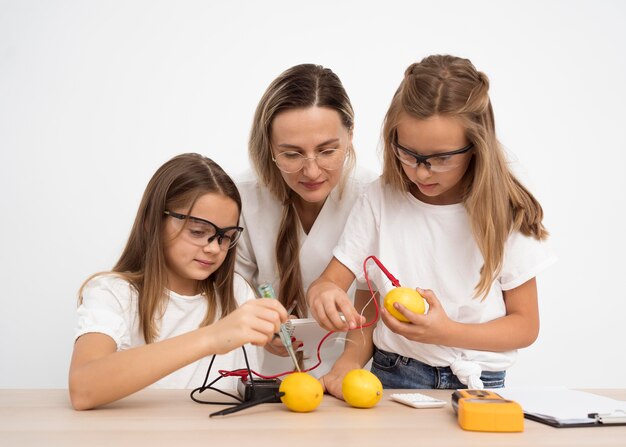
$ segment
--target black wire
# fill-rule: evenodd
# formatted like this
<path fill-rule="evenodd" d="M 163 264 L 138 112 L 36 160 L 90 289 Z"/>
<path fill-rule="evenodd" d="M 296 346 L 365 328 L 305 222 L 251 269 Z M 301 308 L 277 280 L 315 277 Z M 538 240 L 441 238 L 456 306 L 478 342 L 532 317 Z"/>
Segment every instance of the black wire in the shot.
<path fill-rule="evenodd" d="M 248 375 L 249 381 L 251 385 L 252 389 L 252 396 L 254 396 L 254 390 L 254 378 L 253 380 L 252 372 L 250 368 L 246 350 L 244 346 L 242 344 L 243 355 L 244 353 L 244 358 Z"/>
<path fill-rule="evenodd" d="M 220 375 L 210 383 L 207 385 L 211 369 L 217 355 L 214 354 L 211 359 L 202 386 L 194 389 L 190 392 L 190 397 L 194 402 L 202 404 L 221 405 L 234 405 L 235 407 L 242 404 L 245 401 L 240 397 L 227 392 L 212 386 L 225 376 Z M 217 402 L 201 400 L 195 397 L 195 393 L 201 393 L 207 390 L 212 390 L 232 398 L 238 402 Z M 254 395 L 254 382 L 248 359 L 246 350 L 244 346 L 242 346 L 246 367 L 252 388 L 252 395 Z"/>
<path fill-rule="evenodd" d="M 277 392 L 258 399 L 246 401 L 232 407 L 227 408 L 210 414 L 208 417 L 221 416 L 234 413 L 257 405 L 263 403 L 270 402 L 285 395 L 285 392 Z"/>

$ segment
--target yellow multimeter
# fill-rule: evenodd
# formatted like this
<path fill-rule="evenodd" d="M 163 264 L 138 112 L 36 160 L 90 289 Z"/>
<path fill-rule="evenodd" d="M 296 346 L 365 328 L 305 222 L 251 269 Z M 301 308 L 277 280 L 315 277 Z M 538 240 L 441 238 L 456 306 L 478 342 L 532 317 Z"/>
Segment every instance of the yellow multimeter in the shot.
<path fill-rule="evenodd" d="M 485 390 L 458 390 L 453 393 L 452 398 L 452 406 L 458 417 L 458 422 L 462 429 L 473 431 L 500 432 L 521 432 L 524 428 L 524 415 L 521 406 L 517 403 L 513 401 L 504 399 L 499 395 L 493 392 Z"/>

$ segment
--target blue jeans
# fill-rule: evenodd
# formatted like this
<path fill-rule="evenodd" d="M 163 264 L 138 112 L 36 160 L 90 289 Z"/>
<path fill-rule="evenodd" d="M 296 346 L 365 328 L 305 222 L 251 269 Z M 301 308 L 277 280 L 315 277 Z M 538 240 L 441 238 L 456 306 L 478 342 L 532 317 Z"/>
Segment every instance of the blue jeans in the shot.
<path fill-rule="evenodd" d="M 371 370 L 382 382 L 383 388 L 390 389 L 465 389 L 468 387 L 462 384 L 449 367 L 433 367 L 414 359 L 378 349 L 375 346 Z M 504 386 L 506 371 L 493 372 L 484 370 L 480 376 L 485 388 L 500 388 Z"/>

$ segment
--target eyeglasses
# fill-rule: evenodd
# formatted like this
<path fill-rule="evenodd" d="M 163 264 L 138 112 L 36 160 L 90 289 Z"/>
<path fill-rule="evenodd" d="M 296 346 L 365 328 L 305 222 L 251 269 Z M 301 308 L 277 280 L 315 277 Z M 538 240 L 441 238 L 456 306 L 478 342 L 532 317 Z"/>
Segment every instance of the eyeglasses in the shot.
<path fill-rule="evenodd" d="M 460 149 L 452 151 L 425 156 L 420 155 L 402 146 L 394 141 L 392 144 L 395 156 L 405 165 L 414 168 L 420 164 L 422 164 L 430 171 L 439 173 L 453 170 L 462 164 L 462 159 L 456 155 L 464 154 L 469 151 L 474 147 L 472 143 Z"/>
<path fill-rule="evenodd" d="M 202 247 L 210 243 L 216 239 L 221 250 L 225 251 L 235 246 L 244 228 L 236 226 L 221 228 L 207 220 L 166 210 L 165 209 L 164 214 L 181 221 L 185 221 L 185 226 L 182 231 L 183 237 L 192 244 Z"/>
<path fill-rule="evenodd" d="M 294 173 L 301 170 L 307 160 L 314 160 L 320 169 L 333 170 L 337 169 L 342 166 L 345 157 L 344 154 L 344 150 L 338 149 L 327 149 L 321 151 L 312 157 L 306 157 L 301 152 L 291 151 L 282 152 L 275 156 L 272 156 L 272 159 L 280 170 L 286 173 Z"/>

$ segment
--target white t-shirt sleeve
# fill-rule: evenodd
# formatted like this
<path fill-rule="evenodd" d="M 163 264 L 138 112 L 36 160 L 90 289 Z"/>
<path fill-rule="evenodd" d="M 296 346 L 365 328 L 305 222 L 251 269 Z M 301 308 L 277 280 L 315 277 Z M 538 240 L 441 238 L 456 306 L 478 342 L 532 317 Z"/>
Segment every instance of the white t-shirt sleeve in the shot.
<path fill-rule="evenodd" d="M 506 243 L 503 263 L 503 267 L 498 278 L 502 290 L 511 290 L 521 285 L 536 276 L 554 263 L 557 259 L 552 250 L 550 244 L 546 241 L 539 241 L 530 236 L 525 236 L 518 232 L 513 232 Z"/>
<path fill-rule="evenodd" d="M 247 223 L 245 213 L 241 213 L 240 220 L 240 224 L 244 229 L 244 230 L 236 246 L 236 263 L 235 270 L 245 278 L 252 278 L 258 269 L 255 255 L 250 237 L 250 232 Z"/>
<path fill-rule="evenodd" d="M 75 339 L 87 333 L 100 333 L 110 336 L 115 342 L 119 351 L 130 347 L 131 339 L 130 333 L 131 321 L 135 314 L 133 310 L 133 298 L 136 294 L 128 282 L 118 277 L 110 276 L 100 276 L 90 280 L 83 290 L 82 301 L 78 308 L 78 322 L 75 335 Z"/>
<path fill-rule="evenodd" d="M 369 255 L 377 255 L 376 247 L 378 247 L 379 231 L 379 225 L 374 206 L 368 197 L 367 193 L 363 193 L 356 202 L 351 211 L 338 244 L 333 251 L 333 256 L 349 269 L 356 277 L 358 288 L 364 288 L 365 280 L 363 270 L 363 262 Z M 370 187 L 367 191 L 371 191 Z"/>
<path fill-rule="evenodd" d="M 234 276 L 233 285 L 235 298 L 239 306 L 250 300 L 256 299 L 255 292 L 245 279 L 239 274 L 235 273 Z"/>

